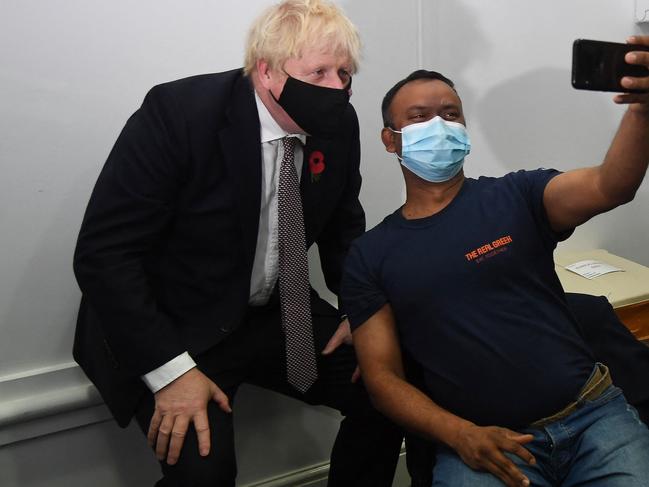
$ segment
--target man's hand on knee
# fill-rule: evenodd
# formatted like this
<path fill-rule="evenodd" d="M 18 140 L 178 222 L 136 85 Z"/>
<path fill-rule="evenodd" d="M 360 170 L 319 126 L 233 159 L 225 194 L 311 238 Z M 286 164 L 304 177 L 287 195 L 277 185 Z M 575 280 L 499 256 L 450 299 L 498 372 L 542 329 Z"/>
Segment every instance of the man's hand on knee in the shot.
<path fill-rule="evenodd" d="M 195 367 L 155 393 L 155 408 L 147 436 L 149 446 L 155 449 L 157 458 L 161 461 L 165 459 L 169 465 L 175 464 L 179 457 L 189 425 L 193 422 L 197 435 L 199 452 L 202 457 L 208 455 L 210 450 L 210 430 L 207 413 L 207 405 L 210 400 L 215 401 L 224 412 L 231 412 L 228 398 L 216 384 Z"/>
<path fill-rule="evenodd" d="M 520 434 L 505 428 L 495 427 L 481 427 L 474 425 L 468 425 L 459 432 L 456 443 L 452 446 L 467 465 L 474 469 L 487 471 L 501 479 L 509 487 L 530 486 L 529 480 L 512 461 L 503 452 L 507 452 L 518 456 L 531 466 L 535 464 L 534 457 L 523 445 L 533 440 L 533 436 Z"/>

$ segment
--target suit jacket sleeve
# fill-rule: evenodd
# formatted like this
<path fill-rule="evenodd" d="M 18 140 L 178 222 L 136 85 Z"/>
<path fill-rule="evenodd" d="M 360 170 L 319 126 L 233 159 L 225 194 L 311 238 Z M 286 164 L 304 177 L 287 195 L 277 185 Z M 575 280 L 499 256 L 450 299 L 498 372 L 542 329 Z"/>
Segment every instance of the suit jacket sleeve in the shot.
<path fill-rule="evenodd" d="M 346 180 L 342 194 L 335 209 L 317 240 L 323 274 L 328 288 L 338 296 L 341 282 L 344 261 L 352 241 L 365 232 L 365 215 L 359 199 L 359 194 L 361 186 L 360 163 L 360 147 L 358 119 L 353 108 L 350 104 L 350 113 L 348 126 L 349 140 L 349 147 L 346 162 Z"/>
<path fill-rule="evenodd" d="M 99 176 L 84 217 L 74 256 L 74 271 L 85 299 L 99 317 L 101 328 L 107 343 L 118 362 L 130 374 L 140 376 L 158 367 L 184 351 L 173 324 L 154 297 L 154 293 L 145 271 L 148 259 L 157 246 L 164 244 L 163 234 L 174 213 L 174 198 L 182 177 L 182 164 L 186 157 L 187 146 L 183 116 L 176 108 L 170 94 L 160 87 L 155 87 L 147 94 L 140 109 L 131 116 L 115 144 Z"/>

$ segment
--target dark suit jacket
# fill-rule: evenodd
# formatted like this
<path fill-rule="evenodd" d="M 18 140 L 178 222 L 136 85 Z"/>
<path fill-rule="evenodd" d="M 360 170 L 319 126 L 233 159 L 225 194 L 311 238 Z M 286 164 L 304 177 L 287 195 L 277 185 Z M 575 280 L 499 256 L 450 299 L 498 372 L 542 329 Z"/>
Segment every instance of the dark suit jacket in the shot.
<path fill-rule="evenodd" d="M 83 294 L 74 344 L 73 356 L 97 387 L 119 423 L 126 426 L 145 387 L 139 377 L 160 366 L 187 349 L 193 356 L 211 348 L 239 326 L 246 311 L 259 222 L 261 178 L 261 149 L 259 120 L 251 82 L 239 69 L 227 72 L 186 78 L 154 87 L 146 96 L 141 107 L 128 120 L 98 178 L 83 221 L 74 258 L 74 271 Z M 365 230 L 364 214 L 358 199 L 361 180 L 359 170 L 360 151 L 357 116 L 350 104 L 345 115 L 340 138 L 329 140 L 307 137 L 301 183 L 307 245 L 317 243 L 327 286 L 337 294 L 345 254 L 351 241 Z M 310 173 L 309 160 L 314 150 L 324 154 L 325 169 L 317 180 Z M 315 314 L 325 304 L 317 300 L 312 304 Z"/>

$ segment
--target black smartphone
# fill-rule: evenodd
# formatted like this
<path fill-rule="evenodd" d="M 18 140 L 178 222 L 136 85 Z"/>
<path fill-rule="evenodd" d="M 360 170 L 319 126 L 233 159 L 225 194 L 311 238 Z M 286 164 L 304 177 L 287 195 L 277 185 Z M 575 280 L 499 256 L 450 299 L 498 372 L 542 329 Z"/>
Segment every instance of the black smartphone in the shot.
<path fill-rule="evenodd" d="M 649 70 L 644 66 L 632 65 L 625 62 L 624 57 L 627 52 L 634 51 L 649 51 L 649 46 L 609 42 L 596 40 L 578 39 L 573 42 L 572 76 L 573 88 L 587 90 L 621 92 L 641 92 L 645 90 L 631 90 L 623 88 L 620 84 L 621 78 L 625 76 L 640 77 L 649 76 Z"/>

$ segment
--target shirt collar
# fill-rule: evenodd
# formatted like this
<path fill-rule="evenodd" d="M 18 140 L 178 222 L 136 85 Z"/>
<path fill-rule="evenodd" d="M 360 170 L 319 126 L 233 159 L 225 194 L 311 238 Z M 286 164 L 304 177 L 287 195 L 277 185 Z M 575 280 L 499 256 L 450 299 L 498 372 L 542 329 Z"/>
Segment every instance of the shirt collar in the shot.
<path fill-rule="evenodd" d="M 257 106 L 261 129 L 260 133 L 261 137 L 261 142 L 263 143 L 283 138 L 287 136 L 292 136 L 298 138 L 303 145 L 306 143 L 306 135 L 302 134 L 290 134 L 280 127 L 279 125 L 271 115 L 267 108 L 259 97 L 255 91 L 255 99 Z"/>

